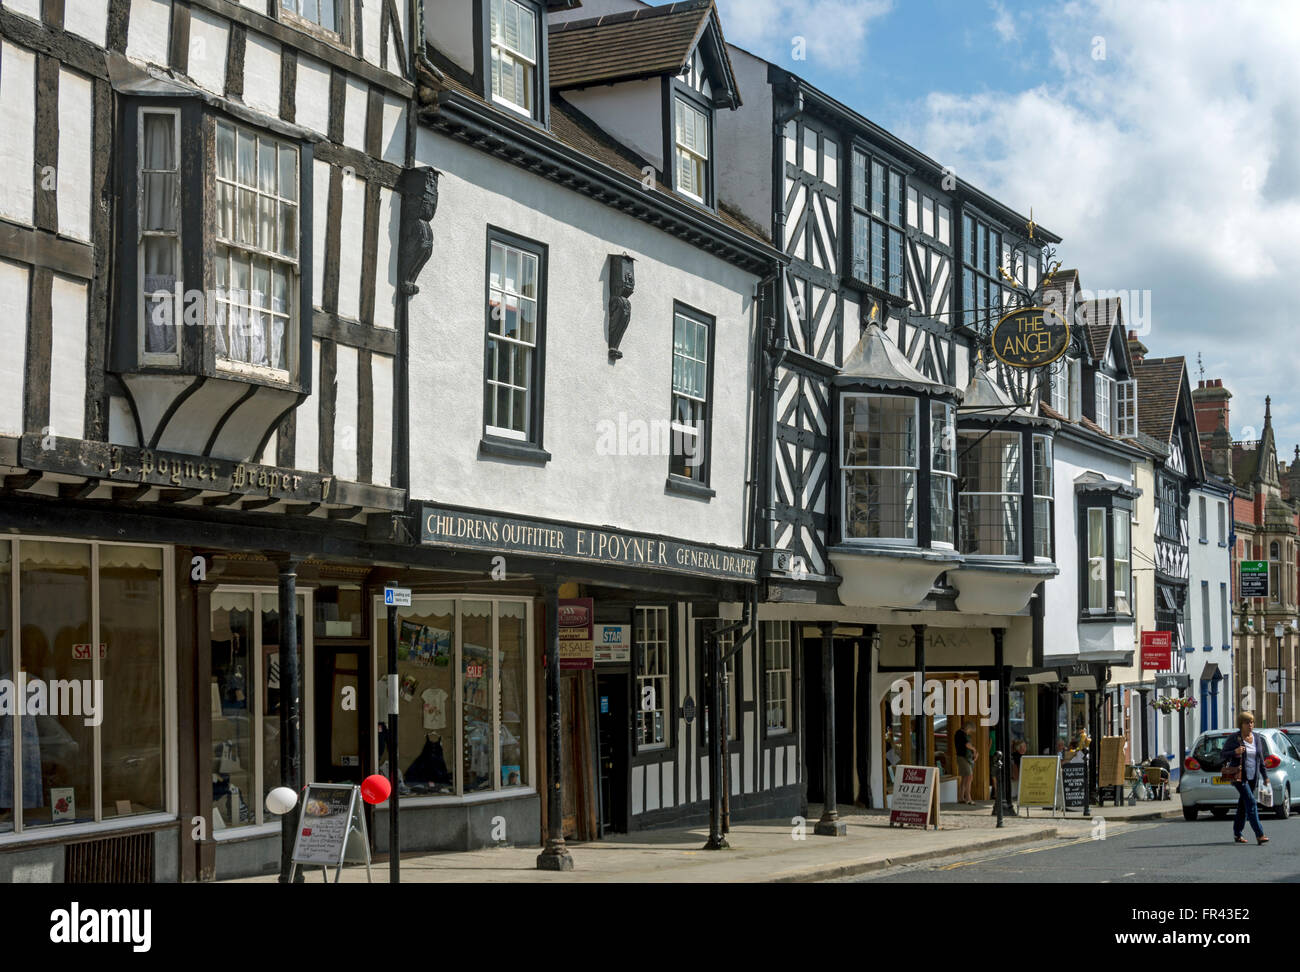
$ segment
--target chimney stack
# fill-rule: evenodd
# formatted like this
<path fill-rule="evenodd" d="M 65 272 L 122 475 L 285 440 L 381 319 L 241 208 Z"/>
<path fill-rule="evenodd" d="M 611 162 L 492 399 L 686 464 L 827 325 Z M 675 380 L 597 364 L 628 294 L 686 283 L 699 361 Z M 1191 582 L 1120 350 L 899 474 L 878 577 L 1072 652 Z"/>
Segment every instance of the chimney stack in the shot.
<path fill-rule="evenodd" d="M 1134 364 L 1141 363 L 1149 349 L 1139 340 L 1135 330 L 1129 330 L 1127 339 L 1130 356 Z"/>
<path fill-rule="evenodd" d="M 1233 395 L 1223 386 L 1222 379 L 1204 379 L 1199 381 L 1192 395 L 1198 438 L 1203 458 L 1212 472 L 1226 479 L 1232 479 L 1232 457 L 1229 401 Z"/>

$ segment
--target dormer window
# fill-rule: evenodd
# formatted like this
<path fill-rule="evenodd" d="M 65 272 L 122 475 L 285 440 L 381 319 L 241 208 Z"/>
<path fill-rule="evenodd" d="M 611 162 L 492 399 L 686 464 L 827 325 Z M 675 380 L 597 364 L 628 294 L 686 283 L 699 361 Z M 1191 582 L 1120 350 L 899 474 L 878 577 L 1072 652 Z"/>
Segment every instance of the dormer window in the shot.
<path fill-rule="evenodd" d="M 679 94 L 674 97 L 674 132 L 675 154 L 674 178 L 677 191 L 705 205 L 710 205 L 709 167 L 710 149 L 710 132 L 709 115 L 702 107 Z"/>
<path fill-rule="evenodd" d="M 539 38 L 537 12 L 532 6 L 512 0 L 491 0 L 490 17 L 491 57 L 491 94 L 494 101 L 532 118 L 536 115 Z"/>

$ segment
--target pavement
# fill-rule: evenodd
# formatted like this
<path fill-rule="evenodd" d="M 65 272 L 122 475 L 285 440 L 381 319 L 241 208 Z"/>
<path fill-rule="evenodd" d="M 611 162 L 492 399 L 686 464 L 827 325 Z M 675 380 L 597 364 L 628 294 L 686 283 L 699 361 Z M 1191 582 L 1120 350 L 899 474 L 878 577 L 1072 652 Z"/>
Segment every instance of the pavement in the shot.
<path fill-rule="evenodd" d="M 1076 811 L 1054 818 L 1048 810 L 1030 810 L 1030 816 L 1007 817 L 998 829 L 990 802 L 941 808 L 939 829 L 889 828 L 887 812 L 842 805 L 837 809 L 848 830 L 844 837 L 817 837 L 812 830 L 823 808 L 812 804 L 803 830 L 789 819 L 734 822 L 728 836 L 729 850 L 704 851 L 707 827 L 659 829 L 609 837 L 600 841 L 567 844 L 575 865 L 572 872 L 537 871 L 538 846 L 501 846 L 465 852 L 417 853 L 402 856 L 401 883 L 518 883 L 539 884 L 626 883 L 745 883 L 808 882 L 841 879 L 931 859 L 1015 845 L 1057 840 L 1075 840 L 1094 832 L 1100 817 L 1108 829 L 1129 823 L 1181 817 L 1181 806 L 1175 795 L 1175 799 L 1093 809 L 1091 820 Z M 366 867 L 351 865 L 344 869 L 340 883 L 366 883 Z M 372 865 L 375 883 L 388 882 L 387 857 L 379 856 Z M 241 883 L 274 883 L 275 874 L 237 880 Z M 307 877 L 311 883 L 322 879 L 314 868 Z"/>

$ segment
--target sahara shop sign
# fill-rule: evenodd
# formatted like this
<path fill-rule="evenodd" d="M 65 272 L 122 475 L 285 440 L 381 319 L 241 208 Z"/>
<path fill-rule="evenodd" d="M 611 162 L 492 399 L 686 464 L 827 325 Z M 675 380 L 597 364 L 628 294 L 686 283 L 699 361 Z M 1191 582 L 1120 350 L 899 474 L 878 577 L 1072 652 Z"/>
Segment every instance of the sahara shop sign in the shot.
<path fill-rule="evenodd" d="M 1167 631 L 1143 631 L 1141 637 L 1141 653 L 1142 671 L 1162 671 L 1171 669 L 1172 633 Z"/>
<path fill-rule="evenodd" d="M 992 333 L 993 354 L 1001 361 L 1011 367 L 1026 369 L 1038 368 L 1052 363 L 1063 355 L 1070 341 L 1069 325 L 1062 316 L 1050 308 L 1031 307 L 1014 310 L 1000 318 Z"/>
<path fill-rule="evenodd" d="M 756 580 L 757 557 L 747 553 L 684 543 L 664 538 L 550 522 L 533 521 L 424 505 L 421 520 L 421 543 L 580 561 L 612 566 L 656 569 L 752 583 Z"/>

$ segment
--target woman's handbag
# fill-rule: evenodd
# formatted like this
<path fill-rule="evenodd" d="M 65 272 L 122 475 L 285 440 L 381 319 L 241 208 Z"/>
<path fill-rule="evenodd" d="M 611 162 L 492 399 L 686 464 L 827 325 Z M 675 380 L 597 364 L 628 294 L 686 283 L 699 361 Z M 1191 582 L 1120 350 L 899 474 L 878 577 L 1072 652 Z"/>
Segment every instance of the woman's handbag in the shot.
<path fill-rule="evenodd" d="M 1227 782 L 1237 782 L 1240 778 L 1241 767 L 1240 764 L 1232 766 L 1226 764 L 1222 767 L 1221 774 L 1222 778 Z"/>

